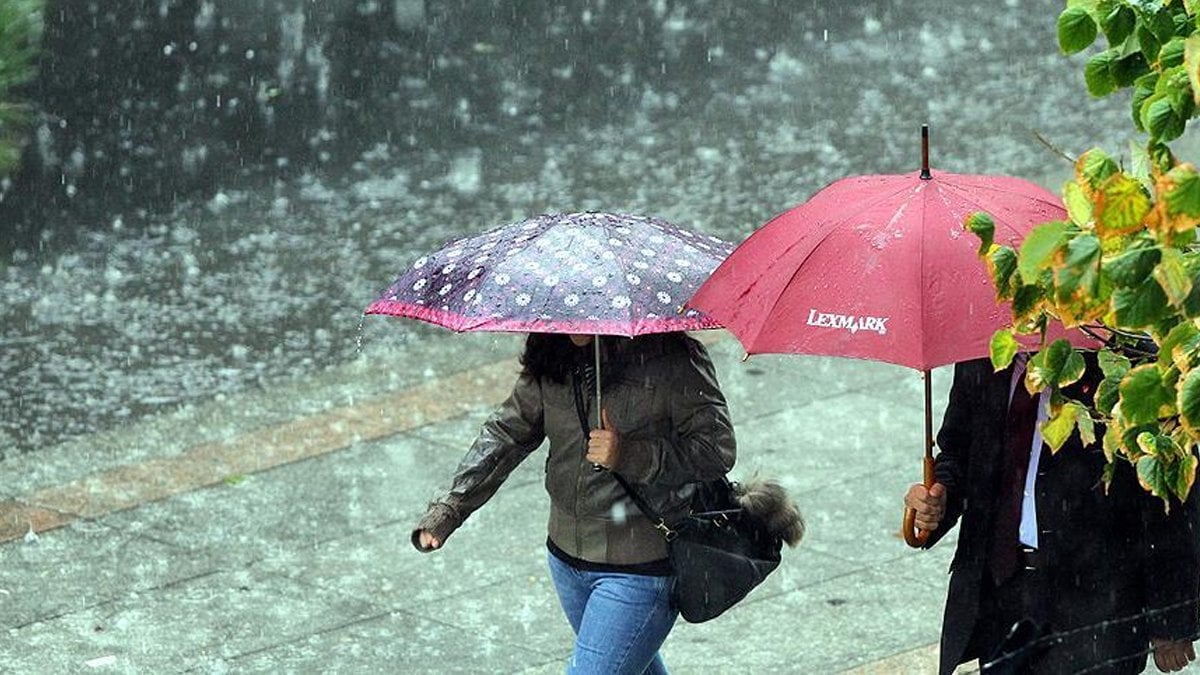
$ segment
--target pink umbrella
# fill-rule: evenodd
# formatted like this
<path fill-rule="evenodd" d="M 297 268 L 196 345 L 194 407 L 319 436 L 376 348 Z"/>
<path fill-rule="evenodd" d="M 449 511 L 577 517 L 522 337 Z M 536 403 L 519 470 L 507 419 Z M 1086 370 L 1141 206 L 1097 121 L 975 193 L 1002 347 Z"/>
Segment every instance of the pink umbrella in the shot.
<path fill-rule="evenodd" d="M 987 356 L 992 335 L 1011 321 L 1009 306 L 998 304 L 986 268 L 977 255 L 979 239 L 962 228 L 965 216 L 978 211 L 988 212 L 996 222 L 995 242 L 1016 247 L 1033 225 L 1066 217 L 1056 196 L 1030 182 L 1010 177 L 944 173 L 928 169 L 927 129 L 923 128 L 923 166 L 921 173 L 856 176 L 834 182 L 802 204 L 774 218 L 737 247 L 686 304 L 713 317 L 739 338 L 748 354 L 787 353 L 840 356 L 889 362 L 925 372 L 926 435 L 925 484 L 933 485 L 933 447 L 929 371 L 934 367 Z M 913 533 L 911 513 L 906 515 L 905 538 L 911 545 L 920 546 L 928 533 Z"/>

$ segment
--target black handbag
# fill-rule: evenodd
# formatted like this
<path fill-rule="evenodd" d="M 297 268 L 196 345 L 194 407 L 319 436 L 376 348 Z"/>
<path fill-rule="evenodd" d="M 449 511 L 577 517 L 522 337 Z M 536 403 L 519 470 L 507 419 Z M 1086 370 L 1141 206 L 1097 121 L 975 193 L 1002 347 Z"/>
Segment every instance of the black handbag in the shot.
<path fill-rule="evenodd" d="M 734 484 L 724 477 L 706 482 L 697 482 L 689 514 L 668 525 L 632 485 L 615 472 L 608 472 L 626 491 L 637 506 L 664 535 L 674 576 L 671 603 L 689 623 L 701 623 L 717 617 L 741 600 L 781 563 L 782 538 L 771 534 L 737 502 Z M 576 405 L 585 440 L 589 433 L 579 382 L 575 380 Z"/>
<path fill-rule="evenodd" d="M 675 579 L 671 597 L 672 604 L 689 623 L 700 623 L 715 618 L 740 601 L 781 563 L 782 540 L 769 534 L 735 502 L 734 486 L 725 478 L 698 484 L 689 514 L 669 525 L 647 504 L 635 488 L 614 472 L 612 476 L 623 486 L 635 503 L 664 535 Z"/>

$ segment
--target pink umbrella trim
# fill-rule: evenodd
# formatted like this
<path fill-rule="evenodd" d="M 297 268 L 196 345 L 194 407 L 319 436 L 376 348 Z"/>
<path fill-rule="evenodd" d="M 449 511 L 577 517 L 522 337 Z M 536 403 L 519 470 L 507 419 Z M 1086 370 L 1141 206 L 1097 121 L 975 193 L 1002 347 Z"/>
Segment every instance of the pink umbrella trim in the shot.
<path fill-rule="evenodd" d="M 722 328 L 721 324 L 710 316 L 691 309 L 681 316 L 650 317 L 632 321 L 598 320 L 526 319 L 513 319 L 501 317 L 471 317 L 438 308 L 390 300 L 381 299 L 374 302 L 366 309 L 365 314 L 378 314 L 417 319 L 447 328 L 456 332 L 479 330 L 503 332 L 609 335 L 631 337 L 647 334 Z"/>

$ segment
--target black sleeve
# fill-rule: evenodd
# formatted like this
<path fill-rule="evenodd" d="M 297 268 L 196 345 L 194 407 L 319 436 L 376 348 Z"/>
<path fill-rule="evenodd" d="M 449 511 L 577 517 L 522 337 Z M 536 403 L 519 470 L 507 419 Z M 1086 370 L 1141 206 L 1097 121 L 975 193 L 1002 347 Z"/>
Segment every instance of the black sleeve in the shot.
<path fill-rule="evenodd" d="M 1183 504 L 1172 498 L 1169 511 L 1165 509 L 1163 501 L 1144 492 L 1139 495 L 1139 500 L 1143 538 L 1141 545 L 1144 557 L 1142 570 L 1129 570 L 1133 574 L 1144 574 L 1146 589 L 1144 610 L 1147 614 L 1146 628 L 1149 637 L 1173 640 L 1194 639 L 1200 631 L 1200 613 L 1197 606 L 1197 597 L 1200 592 L 1200 507 L 1197 503 L 1197 488 L 1195 484 Z"/>
<path fill-rule="evenodd" d="M 990 362 L 985 360 L 957 364 L 954 369 L 954 378 L 942 424 L 937 436 L 938 451 L 935 463 L 936 482 L 945 486 L 947 498 L 946 513 L 940 526 L 931 533 L 924 547 L 930 548 L 956 524 L 965 507 L 965 487 L 970 459 L 970 449 L 973 437 L 977 432 L 977 413 L 980 409 L 980 398 L 984 375 L 990 371 Z"/>

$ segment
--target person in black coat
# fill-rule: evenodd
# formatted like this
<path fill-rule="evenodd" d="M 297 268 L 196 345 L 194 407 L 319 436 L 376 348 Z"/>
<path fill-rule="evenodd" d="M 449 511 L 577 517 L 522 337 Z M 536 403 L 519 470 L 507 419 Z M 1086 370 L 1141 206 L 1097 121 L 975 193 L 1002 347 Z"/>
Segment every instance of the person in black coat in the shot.
<path fill-rule="evenodd" d="M 1012 366 L 996 374 L 987 359 L 958 364 L 939 437 L 935 486 L 912 485 L 905 498 L 906 506 L 917 510 L 917 527 L 931 531 L 926 547 L 932 546 L 961 519 L 957 548 L 953 561 L 941 637 L 940 673 L 947 675 L 959 664 L 978 658 L 986 672 L 1027 673 L 1139 673 L 1145 668 L 1147 653 L 1153 650 L 1155 663 L 1162 672 L 1179 670 L 1195 658 L 1192 642 L 1200 629 L 1196 601 L 1200 588 L 1200 523 L 1194 489 L 1184 505 L 1172 498 L 1168 513 L 1163 502 L 1140 488 L 1133 466 L 1119 458 L 1107 495 L 1102 475 L 1106 461 L 1099 441 L 1085 447 L 1076 432 L 1056 454 L 1049 451 L 1032 422 L 1046 419 L 1046 399 L 1024 392 L 1024 354 Z M 1087 375 L 1063 393 L 1088 403 L 1101 376 L 1089 354 Z"/>

